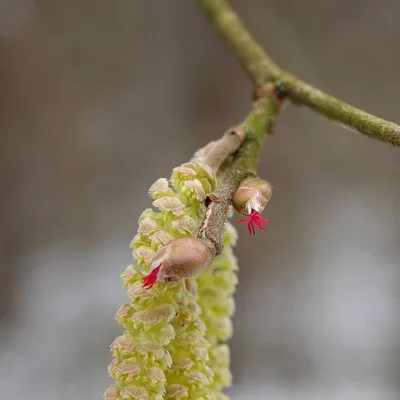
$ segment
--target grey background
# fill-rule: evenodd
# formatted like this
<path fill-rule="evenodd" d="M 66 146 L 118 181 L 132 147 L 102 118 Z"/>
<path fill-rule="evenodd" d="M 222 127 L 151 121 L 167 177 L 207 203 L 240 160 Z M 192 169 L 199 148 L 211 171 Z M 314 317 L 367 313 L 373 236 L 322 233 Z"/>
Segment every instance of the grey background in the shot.
<path fill-rule="evenodd" d="M 190 157 L 197 148 L 221 134 L 230 125 L 241 120 L 249 109 L 250 85 L 232 53 L 206 24 L 192 1 L 186 0 L 50 0 L 1 0 L 0 5 L 0 370 L 1 398 L 15 400 L 98 399 L 110 382 L 106 370 L 110 357 L 107 346 L 122 329 L 113 319 L 117 307 L 127 300 L 118 276 L 131 261 L 129 243 L 136 231 L 138 214 L 150 204 L 146 191 L 151 183 Z M 241 265 L 232 349 L 234 380 L 231 399 L 273 399 L 286 400 L 335 399 L 390 400 L 399 398 L 400 311 L 399 202 L 400 151 L 350 132 L 306 109 L 292 106 L 279 118 L 277 134 L 268 139 L 262 155 L 260 174 L 274 184 L 274 196 L 265 213 L 272 221 L 269 232 L 250 238 L 242 226 L 237 252 Z M 233 4 L 259 40 L 281 66 L 328 91 L 387 119 L 400 121 L 398 113 L 399 71 L 400 2 L 393 0 L 302 0 L 235 0 Z"/>

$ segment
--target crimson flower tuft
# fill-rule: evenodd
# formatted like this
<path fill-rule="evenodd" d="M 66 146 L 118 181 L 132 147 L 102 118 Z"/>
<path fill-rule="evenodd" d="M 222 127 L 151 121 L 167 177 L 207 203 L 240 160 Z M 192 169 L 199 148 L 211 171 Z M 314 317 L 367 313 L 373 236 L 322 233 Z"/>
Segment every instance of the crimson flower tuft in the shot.
<path fill-rule="evenodd" d="M 240 223 L 247 223 L 248 225 L 248 230 L 251 235 L 255 235 L 256 233 L 255 227 L 259 228 L 261 230 L 267 231 L 267 227 L 266 229 L 262 224 L 267 224 L 271 221 L 266 219 L 262 218 L 259 212 L 253 209 L 252 210 L 250 215 L 248 218 L 241 220 L 237 221 Z"/>
<path fill-rule="evenodd" d="M 162 265 L 161 263 L 160 265 L 155 268 L 147 275 L 143 278 L 143 287 L 146 287 L 144 288 L 149 289 L 156 283 L 158 274 Z"/>

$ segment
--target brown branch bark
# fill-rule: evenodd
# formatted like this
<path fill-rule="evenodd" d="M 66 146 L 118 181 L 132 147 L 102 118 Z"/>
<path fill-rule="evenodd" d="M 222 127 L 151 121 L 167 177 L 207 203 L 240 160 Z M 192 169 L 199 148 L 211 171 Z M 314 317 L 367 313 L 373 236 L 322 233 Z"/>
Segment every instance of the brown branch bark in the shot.
<path fill-rule="evenodd" d="M 211 246 L 215 256 L 221 252 L 223 247 L 222 240 L 229 207 L 232 201 L 232 196 L 242 181 L 249 177 L 257 175 L 256 169 L 261 148 L 265 133 L 270 131 L 273 125 L 275 118 L 279 111 L 279 102 L 274 93 L 272 84 L 268 94 L 264 97 L 260 98 L 254 105 L 254 109 L 241 124 L 238 125 L 234 131 L 244 133 L 246 138 L 240 149 L 218 185 L 215 191 L 207 196 L 207 209 L 201 226 L 198 235 L 198 237 L 207 241 Z"/>

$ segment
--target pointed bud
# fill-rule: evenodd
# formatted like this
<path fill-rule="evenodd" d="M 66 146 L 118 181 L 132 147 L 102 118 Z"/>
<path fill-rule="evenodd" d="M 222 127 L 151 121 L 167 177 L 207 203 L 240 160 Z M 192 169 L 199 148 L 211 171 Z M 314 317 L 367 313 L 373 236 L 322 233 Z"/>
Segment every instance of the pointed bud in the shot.
<path fill-rule="evenodd" d="M 144 279 L 144 286 L 150 288 L 156 282 L 173 282 L 195 276 L 205 269 L 213 260 L 213 254 L 210 248 L 206 245 L 204 240 L 197 238 L 181 238 L 179 239 L 171 240 L 168 244 L 160 249 L 156 254 L 153 260 L 152 266 L 152 270 Z"/>
<path fill-rule="evenodd" d="M 174 282 L 194 276 L 198 274 L 210 265 L 213 260 L 213 254 L 210 248 L 206 245 L 204 240 L 196 238 L 180 238 L 169 242 L 166 246 L 162 247 L 156 254 L 153 261 L 151 272 L 143 278 L 143 287 L 150 288 L 157 282 Z"/>

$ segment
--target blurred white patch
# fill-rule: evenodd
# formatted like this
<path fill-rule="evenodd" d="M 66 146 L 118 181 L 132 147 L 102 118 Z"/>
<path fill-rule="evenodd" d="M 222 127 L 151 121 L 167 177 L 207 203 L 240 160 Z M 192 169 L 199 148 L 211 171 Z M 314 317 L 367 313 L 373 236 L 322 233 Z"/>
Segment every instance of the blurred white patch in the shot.
<path fill-rule="evenodd" d="M 26 269 L 26 274 L 20 286 L 16 289 L 19 294 L 17 308 L 18 317 L 14 326 L 10 326 L 2 338 L 0 350 L 0 382 L 3 398 L 18 399 L 39 398 L 43 400 L 81 398 L 99 398 L 109 382 L 106 368 L 111 358 L 107 350 L 112 340 L 122 332 L 122 328 L 113 320 L 119 305 L 127 300 L 119 277 L 130 258 L 129 248 L 110 243 L 84 248 L 72 243 L 65 244 L 44 249 L 40 254 L 31 254 Z M 39 381 L 41 386 L 39 397 L 32 396 L 32 389 L 38 386 Z"/>

